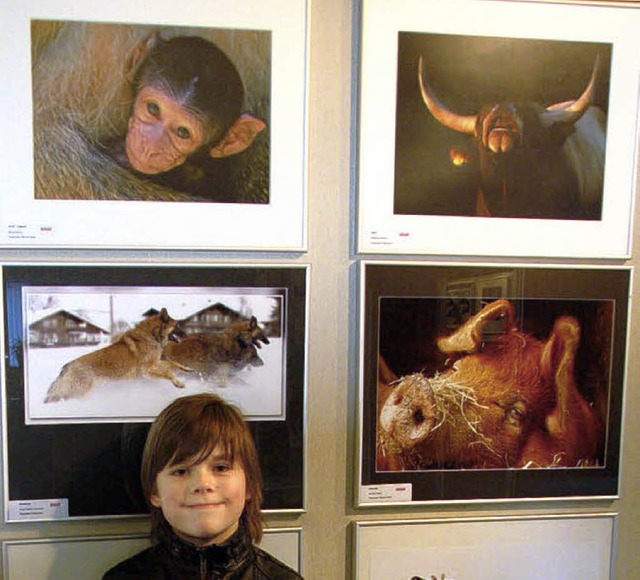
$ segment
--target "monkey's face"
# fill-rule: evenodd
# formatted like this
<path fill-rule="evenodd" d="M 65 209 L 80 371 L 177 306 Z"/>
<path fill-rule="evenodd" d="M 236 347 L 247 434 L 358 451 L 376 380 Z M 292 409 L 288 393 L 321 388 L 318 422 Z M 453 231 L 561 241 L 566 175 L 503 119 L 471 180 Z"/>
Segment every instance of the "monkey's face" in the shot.
<path fill-rule="evenodd" d="M 197 150 L 204 142 L 205 132 L 201 120 L 174 99 L 159 89 L 147 86 L 142 88 L 137 95 L 134 103 L 133 112 L 129 120 L 125 146 L 127 158 L 134 169 L 145 174 L 156 174 L 168 171 L 182 164 L 190 154 Z"/>

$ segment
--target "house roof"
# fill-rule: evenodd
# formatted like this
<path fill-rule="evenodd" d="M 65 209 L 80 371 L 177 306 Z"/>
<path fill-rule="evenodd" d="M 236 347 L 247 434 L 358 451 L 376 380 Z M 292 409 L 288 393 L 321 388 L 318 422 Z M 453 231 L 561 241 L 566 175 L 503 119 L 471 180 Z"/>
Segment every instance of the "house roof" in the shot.
<path fill-rule="evenodd" d="M 221 311 L 225 313 L 238 315 L 239 317 L 243 316 L 236 310 L 231 308 L 220 302 L 215 302 L 217 303 L 212 304 L 193 312 L 187 316 L 182 319 L 191 318 L 201 313 L 212 310 L 216 309 Z"/>
<path fill-rule="evenodd" d="M 43 310 L 32 320 L 29 326 L 30 328 L 35 324 L 44 320 L 60 314 L 82 321 L 86 322 L 106 333 L 111 333 L 110 329 L 109 312 L 87 310 L 81 309 L 76 310 L 62 309 L 55 309 L 53 310 Z"/>

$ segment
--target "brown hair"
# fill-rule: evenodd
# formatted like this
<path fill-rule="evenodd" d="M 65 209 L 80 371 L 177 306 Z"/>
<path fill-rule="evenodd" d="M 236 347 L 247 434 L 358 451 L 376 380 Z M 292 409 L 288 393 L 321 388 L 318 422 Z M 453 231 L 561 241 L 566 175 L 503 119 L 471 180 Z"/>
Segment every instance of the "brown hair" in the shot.
<path fill-rule="evenodd" d="M 150 498 L 156 491 L 156 477 L 167 465 L 187 461 L 197 464 L 206 458 L 216 447 L 221 446 L 229 461 L 238 462 L 245 472 L 247 498 L 242 516 L 253 541 L 259 542 L 262 536 L 263 521 L 260 509 L 263 497 L 261 472 L 254 442 L 247 424 L 238 408 L 214 394 L 200 394 L 178 398 L 160 413 L 150 428 L 143 453 L 141 469 L 141 482 L 143 491 L 151 511 L 152 538 L 158 539 L 160 530 L 167 524 L 161 510 L 151 505 Z"/>

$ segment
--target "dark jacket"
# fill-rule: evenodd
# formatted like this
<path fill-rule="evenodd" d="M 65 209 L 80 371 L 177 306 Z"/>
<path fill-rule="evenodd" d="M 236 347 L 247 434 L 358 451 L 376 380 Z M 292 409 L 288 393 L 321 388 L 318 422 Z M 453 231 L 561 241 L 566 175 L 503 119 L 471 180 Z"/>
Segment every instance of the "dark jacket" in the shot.
<path fill-rule="evenodd" d="M 234 535 L 222 544 L 199 548 L 183 541 L 170 531 L 164 532 L 159 542 L 153 546 L 142 551 L 112 568 L 103 576 L 103 580 L 291 580 L 302 578 L 299 574 L 253 544 L 244 527 L 240 527 Z"/>

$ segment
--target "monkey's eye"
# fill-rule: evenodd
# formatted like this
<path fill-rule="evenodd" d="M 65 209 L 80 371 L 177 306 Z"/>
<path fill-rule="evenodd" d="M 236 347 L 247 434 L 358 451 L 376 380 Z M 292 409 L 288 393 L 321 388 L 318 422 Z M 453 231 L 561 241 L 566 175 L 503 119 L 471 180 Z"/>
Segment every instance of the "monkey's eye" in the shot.
<path fill-rule="evenodd" d="M 154 101 L 151 101 L 147 102 L 147 110 L 152 116 L 157 117 L 160 115 L 160 109 L 159 105 L 155 102 Z"/>
<path fill-rule="evenodd" d="M 184 139 L 188 139 L 192 136 L 190 130 L 185 127 L 182 127 L 182 126 L 177 128 L 176 133 L 179 138 Z"/>

